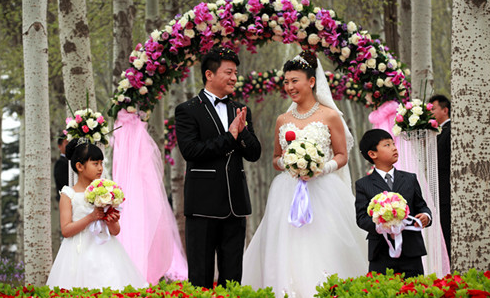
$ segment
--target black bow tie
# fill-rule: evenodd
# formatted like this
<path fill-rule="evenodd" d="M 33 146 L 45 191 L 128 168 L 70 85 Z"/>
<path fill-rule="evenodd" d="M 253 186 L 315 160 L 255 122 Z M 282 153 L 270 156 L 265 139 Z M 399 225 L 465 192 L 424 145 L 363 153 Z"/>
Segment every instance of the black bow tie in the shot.
<path fill-rule="evenodd" d="M 227 97 L 221 99 L 217 97 L 216 96 L 214 103 L 215 107 L 219 102 L 220 104 L 220 102 L 226 105 L 226 104 L 231 100 Z"/>

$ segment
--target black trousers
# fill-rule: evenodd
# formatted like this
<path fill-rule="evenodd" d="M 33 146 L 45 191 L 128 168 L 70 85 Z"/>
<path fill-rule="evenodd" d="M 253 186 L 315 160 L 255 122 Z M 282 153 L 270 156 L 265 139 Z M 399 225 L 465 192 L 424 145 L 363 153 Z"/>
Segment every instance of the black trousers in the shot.
<path fill-rule="evenodd" d="M 242 273 L 242 264 L 245 241 L 246 225 L 246 219 L 231 216 L 225 219 L 218 219 L 188 216 L 186 219 L 186 228 L 185 232 L 188 267 L 188 277 L 190 282 L 195 286 L 199 286 L 212 289 L 214 280 L 215 256 L 216 254 L 219 275 L 218 276 L 218 284 L 224 286 L 227 280 L 241 281 Z"/>
<path fill-rule="evenodd" d="M 405 278 L 413 277 L 424 274 L 422 260 L 420 256 L 416 257 L 407 257 L 402 255 L 398 258 L 391 258 L 388 253 L 384 254 L 378 254 L 369 264 L 369 271 L 375 271 L 378 273 L 386 274 L 386 269 L 390 268 L 394 270 L 394 273 L 405 273 Z"/>

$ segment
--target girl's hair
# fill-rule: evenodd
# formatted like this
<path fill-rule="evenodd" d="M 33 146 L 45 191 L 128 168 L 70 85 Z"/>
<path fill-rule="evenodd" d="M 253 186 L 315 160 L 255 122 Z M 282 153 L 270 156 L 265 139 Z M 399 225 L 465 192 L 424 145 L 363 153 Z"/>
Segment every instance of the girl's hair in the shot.
<path fill-rule="evenodd" d="M 71 162 L 71 166 L 74 172 L 77 173 L 76 165 L 79 161 L 82 164 L 90 160 L 93 161 L 99 161 L 104 159 L 103 153 L 100 148 L 90 143 L 86 142 L 79 143 L 79 139 L 73 139 L 67 144 L 66 149 L 66 156 Z"/>
<path fill-rule="evenodd" d="M 315 74 L 317 66 L 317 61 L 316 57 L 313 52 L 307 51 L 302 51 L 299 55 L 292 59 L 286 62 L 283 68 L 284 72 L 297 70 L 302 71 L 306 74 L 308 79 L 312 77 L 316 78 Z"/>

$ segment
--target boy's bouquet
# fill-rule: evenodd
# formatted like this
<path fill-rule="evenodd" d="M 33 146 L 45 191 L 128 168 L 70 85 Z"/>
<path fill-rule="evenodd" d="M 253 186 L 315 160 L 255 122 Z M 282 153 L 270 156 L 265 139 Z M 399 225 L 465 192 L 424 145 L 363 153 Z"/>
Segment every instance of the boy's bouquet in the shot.
<path fill-rule="evenodd" d="M 96 179 L 85 189 L 85 201 L 94 206 L 104 208 L 105 216 L 102 220 L 98 220 L 93 222 L 89 225 L 89 231 L 93 233 L 97 244 L 102 244 L 110 239 L 110 233 L 106 224 L 103 220 L 107 219 L 108 215 L 114 212 L 119 212 L 120 208 L 119 206 L 125 199 L 124 194 L 119 186 L 114 181 L 103 179 Z"/>
<path fill-rule="evenodd" d="M 283 157 L 285 167 L 293 177 L 300 178 L 311 178 L 317 176 L 323 172 L 324 162 L 324 158 L 325 156 L 319 145 L 306 140 L 296 140 L 293 132 L 289 130 L 286 134 L 286 139 L 289 143 Z"/>
<path fill-rule="evenodd" d="M 376 231 L 384 236 L 389 247 L 389 253 L 392 258 L 397 258 L 401 255 L 403 238 L 401 234 L 403 230 L 409 230 L 418 231 L 422 230 L 422 225 L 419 219 L 416 218 L 409 215 L 410 211 L 406 200 L 398 193 L 385 191 L 378 194 L 371 199 L 366 212 L 371 216 L 373 221 L 376 225 Z M 395 248 L 388 239 L 388 234 L 392 235 L 395 241 Z M 407 226 L 415 220 L 419 225 L 419 227 Z"/>

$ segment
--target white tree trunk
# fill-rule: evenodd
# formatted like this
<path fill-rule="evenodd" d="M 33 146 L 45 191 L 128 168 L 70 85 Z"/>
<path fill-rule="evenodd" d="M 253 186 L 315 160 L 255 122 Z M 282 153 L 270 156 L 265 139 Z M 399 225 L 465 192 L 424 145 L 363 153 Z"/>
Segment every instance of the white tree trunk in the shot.
<path fill-rule="evenodd" d="M 17 236 L 16 241 L 17 246 L 16 257 L 16 262 L 24 262 L 24 193 L 25 185 L 24 181 L 25 173 L 25 115 L 19 115 L 21 122 L 20 126 L 19 139 L 19 186 L 18 209 L 18 218 L 16 232 Z"/>
<path fill-rule="evenodd" d="M 0 191 L 0 256 L 2 253 L 2 226 L 3 228 L 2 221 L 2 197 L 2 192 Z M 0 136 L 0 176 L 1 178 L 2 170 L 2 158 L 3 156 L 2 151 L 1 149 L 3 145 L 1 135 Z M 0 134 L 2 131 L 2 126 L 3 118 L 4 117 L 0 118 Z M 1 191 L 1 180 L 0 182 L 0 189 Z M 3 110 L 1 106 L 0 105 L 0 109 L 2 109 Z"/>
<path fill-rule="evenodd" d="M 61 51 L 63 70 L 63 77 L 66 100 L 74 111 L 82 108 L 86 108 L 86 97 L 88 92 L 89 98 L 89 107 L 96 111 L 96 105 L 92 64 L 89 34 L 89 28 L 86 15 L 86 4 L 85 0 L 58 0 L 58 14 Z"/>
<path fill-rule="evenodd" d="M 129 65 L 129 57 L 132 50 L 132 35 L 133 23 L 136 11 L 132 0 L 113 0 L 113 74 L 113 89 L 116 89 L 121 78 L 121 74 Z"/>
<path fill-rule="evenodd" d="M 424 98 L 424 95 L 430 96 L 433 88 L 433 73 L 432 66 L 431 43 L 431 1 L 423 0 L 412 0 L 412 31 L 411 35 L 412 39 L 412 54 L 411 58 L 412 68 L 412 75 L 411 79 L 412 87 L 412 93 L 411 98 Z M 425 89 L 426 81 L 427 83 L 427 89 Z"/>
<path fill-rule="evenodd" d="M 23 12 L 23 24 L 22 28 L 24 60 L 25 94 L 25 115 L 26 143 L 30 145 L 25 147 L 25 182 L 24 197 L 26 198 L 24 206 L 25 210 L 24 218 L 25 234 L 24 244 L 25 250 L 25 282 L 38 286 L 44 285 L 47 279 L 52 262 L 51 247 L 50 196 L 51 177 L 50 164 L 49 106 L 48 89 L 48 49 L 46 19 L 47 5 L 47 0 L 22 0 Z"/>
<path fill-rule="evenodd" d="M 490 101 L 488 97 L 490 90 L 488 79 L 490 75 L 490 48 L 489 44 L 490 36 L 490 5 L 487 1 L 477 0 L 453 0 L 452 59 L 451 69 L 452 79 L 451 93 L 452 97 L 451 151 L 451 170 L 452 252 L 453 270 L 466 271 L 471 268 L 475 268 L 479 270 L 488 270 L 490 263 L 490 227 L 487 223 L 490 210 L 490 135 L 488 128 L 490 121 Z"/>
<path fill-rule="evenodd" d="M 404 63 L 411 69 L 411 28 L 412 24 L 411 19 L 411 0 L 398 0 L 398 17 L 399 25 L 398 27 L 399 37 L 400 60 Z"/>

